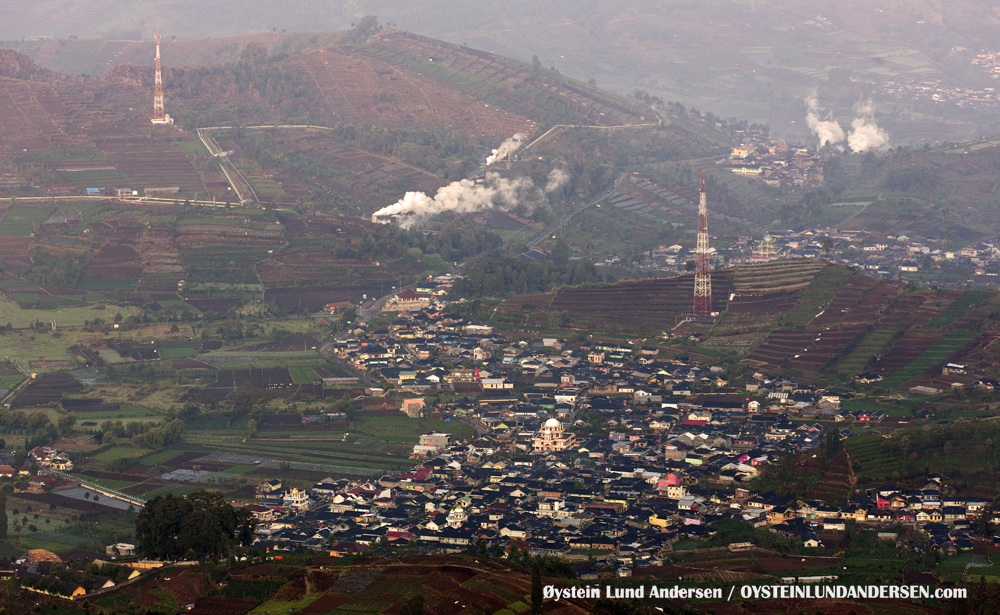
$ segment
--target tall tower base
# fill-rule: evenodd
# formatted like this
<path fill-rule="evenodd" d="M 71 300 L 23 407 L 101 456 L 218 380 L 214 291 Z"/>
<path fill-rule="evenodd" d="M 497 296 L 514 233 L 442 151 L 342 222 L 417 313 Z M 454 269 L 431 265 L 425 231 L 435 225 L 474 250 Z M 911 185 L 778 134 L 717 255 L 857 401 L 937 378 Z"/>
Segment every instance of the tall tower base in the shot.
<path fill-rule="evenodd" d="M 699 210 L 699 227 L 697 237 L 697 244 L 695 252 L 696 262 L 693 299 L 693 312 L 694 316 L 710 317 L 712 313 L 712 295 L 710 265 L 710 255 L 709 238 L 707 228 L 707 200 L 705 188 L 705 173 L 702 171 Z"/>

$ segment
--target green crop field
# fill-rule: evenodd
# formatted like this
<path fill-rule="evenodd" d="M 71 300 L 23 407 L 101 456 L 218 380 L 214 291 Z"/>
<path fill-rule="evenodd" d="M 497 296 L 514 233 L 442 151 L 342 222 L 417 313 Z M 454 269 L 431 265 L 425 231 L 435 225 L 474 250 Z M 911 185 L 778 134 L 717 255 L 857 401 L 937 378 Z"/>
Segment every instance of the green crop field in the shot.
<path fill-rule="evenodd" d="M 289 368 L 289 372 L 292 378 L 294 384 L 310 384 L 315 380 L 320 378 L 314 368 L 306 366 L 293 366 Z"/>
<path fill-rule="evenodd" d="M 27 236 L 36 231 L 41 224 L 50 217 L 55 210 L 55 206 L 35 203 L 31 205 L 17 205 L 9 209 L 0 221 L 0 235 L 7 236 Z"/>
<path fill-rule="evenodd" d="M 157 496 L 163 496 L 170 494 L 178 497 L 202 490 L 212 490 L 204 485 L 192 486 L 193 485 L 161 486 L 151 485 L 151 489 L 142 493 L 141 498 L 148 500 Z"/>
<path fill-rule="evenodd" d="M 148 449 L 133 448 L 124 446 L 115 446 L 110 449 L 93 456 L 92 458 L 101 461 L 111 461 L 122 458 L 136 458 L 153 452 Z"/>
<path fill-rule="evenodd" d="M 174 144 L 182 150 L 187 157 L 207 157 L 211 155 L 200 140 L 201 139 L 194 139 L 187 141 L 179 141 Z"/>
<path fill-rule="evenodd" d="M 82 474 L 74 473 L 73 475 L 77 477 L 78 479 L 99 485 L 114 490 L 121 490 L 132 486 L 141 481 L 129 480 L 118 480 L 114 479 L 98 478 Z"/>
<path fill-rule="evenodd" d="M 165 359 L 178 358 L 193 357 L 199 354 L 199 350 L 192 348 L 162 348 L 157 351 L 161 359 Z"/>
<path fill-rule="evenodd" d="M 829 303 L 837 293 L 843 283 L 855 273 L 851 270 L 840 266 L 830 265 L 818 272 L 808 287 L 799 297 L 795 305 L 785 316 L 783 321 L 788 326 L 803 326 L 809 323 L 822 310 L 821 306 Z"/>
<path fill-rule="evenodd" d="M 123 175 L 116 169 L 108 169 L 104 170 L 95 170 L 72 172 L 61 172 L 57 174 L 60 181 L 71 185 L 79 189 L 92 188 L 119 188 L 129 186 L 129 183 Z"/>
<path fill-rule="evenodd" d="M 929 322 L 927 326 L 934 327 L 942 327 L 951 325 L 957 320 L 967 314 L 970 309 L 995 295 L 993 292 L 988 290 L 969 290 L 964 292 L 933 319 Z"/>
<path fill-rule="evenodd" d="M 935 365 L 945 360 L 979 335 L 976 331 L 952 331 L 944 335 L 912 362 L 879 383 L 878 387 L 897 387 L 921 375 Z"/>
<path fill-rule="evenodd" d="M 147 465 L 158 465 L 163 464 L 180 455 L 185 451 L 168 449 L 141 458 L 140 463 Z"/>
<path fill-rule="evenodd" d="M 877 328 L 866 336 L 846 357 L 837 364 L 837 370 L 843 373 L 854 374 L 862 372 L 870 359 L 881 352 L 884 347 L 892 338 L 894 332 L 884 328 Z"/>

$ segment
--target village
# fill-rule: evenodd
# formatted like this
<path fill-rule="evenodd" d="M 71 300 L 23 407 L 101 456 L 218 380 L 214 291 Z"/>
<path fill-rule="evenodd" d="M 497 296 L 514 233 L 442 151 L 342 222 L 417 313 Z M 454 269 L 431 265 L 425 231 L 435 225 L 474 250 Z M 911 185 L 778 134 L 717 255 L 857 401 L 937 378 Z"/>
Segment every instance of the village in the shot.
<path fill-rule="evenodd" d="M 742 235 L 735 244 L 715 251 L 712 256 L 715 267 L 722 267 L 761 263 L 782 259 L 825 259 L 888 280 L 917 281 L 945 288 L 996 288 L 1000 283 L 1000 238 L 986 240 L 954 250 L 943 249 L 938 241 L 918 235 L 879 234 L 857 231 L 842 231 L 826 226 L 798 225 L 791 228 L 770 231 L 761 238 Z M 654 270 L 680 274 L 690 270 L 688 263 L 694 258 L 693 250 L 678 244 L 663 245 L 650 251 L 641 266 Z"/>
<path fill-rule="evenodd" d="M 678 354 L 669 357 L 656 346 L 548 338 L 518 342 L 448 312 L 438 298 L 405 291 L 393 300 L 393 319 L 382 327 L 359 325 L 354 338 L 333 342 L 335 356 L 382 385 L 369 387 L 365 399 L 374 404 L 389 404 L 413 419 L 425 416 L 464 423 L 475 429 L 475 437 L 459 439 L 442 432 L 424 433 L 412 448 L 413 469 L 362 480 L 328 478 L 310 485 L 278 478 L 259 481 L 254 499 L 233 502 L 254 514 L 257 526 L 253 549 L 269 553 L 308 551 L 339 557 L 381 549 L 404 548 L 417 553 L 520 552 L 569 560 L 583 579 L 605 574 L 626 577 L 678 555 L 674 545 L 697 550 L 702 543 L 736 551 L 756 548 L 746 540 L 718 545 L 716 523 L 724 519 L 746 525 L 749 537 L 766 535 L 793 552 L 820 554 L 835 549 L 853 528 L 874 532 L 881 543 L 905 549 L 940 551 L 944 556 L 992 545 L 976 526 L 1000 523 L 990 500 L 961 494 L 941 474 L 929 473 L 921 485 L 855 489 L 845 482 L 835 502 L 782 496 L 759 489 L 763 476 L 798 459 L 821 458 L 844 465 L 842 442 L 862 433 L 890 435 L 909 421 L 871 410 L 843 411 L 840 405 L 855 392 L 826 390 L 755 371 L 733 383 L 722 368 Z M 106 557 L 72 565 L 44 549 L 31 549 L 9 566 L 26 587 L 70 597 L 108 590 L 139 572 L 165 564 L 140 558 L 133 544 L 108 544 Z M 0 465 L 0 472 L 28 492 L 71 488 L 71 460 L 53 448 L 37 447 L 17 467 Z M 121 499 L 124 495 L 103 489 L 100 497 Z"/>

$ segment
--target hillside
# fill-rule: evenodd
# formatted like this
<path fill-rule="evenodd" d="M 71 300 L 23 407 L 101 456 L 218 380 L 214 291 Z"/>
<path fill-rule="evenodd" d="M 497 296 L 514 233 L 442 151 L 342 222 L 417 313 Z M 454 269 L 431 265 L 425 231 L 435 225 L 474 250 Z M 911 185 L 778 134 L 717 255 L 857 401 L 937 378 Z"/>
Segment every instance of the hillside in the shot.
<path fill-rule="evenodd" d="M 450 615 L 475 605 L 476 612 L 522 612 L 530 602 L 531 574 L 520 567 L 484 556 L 476 558 L 459 555 L 418 556 L 407 555 L 401 549 L 398 557 L 369 557 L 352 564 L 349 558 L 290 554 L 259 556 L 224 573 L 218 568 L 199 565 L 185 568 L 168 567 L 144 577 L 140 581 L 91 598 L 84 606 L 67 601 L 60 610 L 67 613 L 89 611 L 90 605 L 107 609 L 126 603 L 139 604 L 145 609 L 174 613 L 185 605 L 193 615 L 223 615 L 243 613 L 256 607 L 255 612 L 273 613 L 294 611 L 314 615 L 330 612 L 400 612 L 400 607 L 409 610 L 408 602 L 419 596 L 422 601 L 422 612 L 431 615 Z M 561 615 L 572 615 L 594 612 L 594 600 L 566 599 L 546 606 L 546 612 Z M 562 584 L 559 579 L 546 579 L 546 583 Z"/>
<path fill-rule="evenodd" d="M 192 127 L 230 125 L 297 125 L 264 135 L 237 131 L 211 135 L 225 140 L 233 158 L 263 202 L 292 203 L 317 194 L 330 205 L 365 215 L 398 199 L 407 191 L 432 192 L 447 182 L 466 176 L 490 149 L 517 132 L 535 137 L 556 123 L 612 126 L 643 121 L 634 103 L 552 72 L 475 50 L 377 26 L 371 20 L 345 33 L 311 36 L 257 37 L 164 42 L 166 105 L 176 127 L 154 127 L 147 122 L 153 81 L 149 46 L 129 45 L 115 53 L 114 67 L 101 77 L 76 78 L 49 71 L 10 50 L 0 57 L 0 119 L 10 124 L 0 139 L 0 189 L 9 195 L 78 194 L 84 187 L 147 189 L 178 187 L 178 198 L 209 197 L 229 199 L 228 183 L 217 163 L 189 131 Z"/>
<path fill-rule="evenodd" d="M 934 80 L 944 87 L 978 89 L 990 87 L 989 74 L 972 66 L 974 54 L 1000 48 L 996 32 L 997 14 L 988 6 L 968 0 L 942 5 L 936 0 L 785 3 L 772 0 L 745 5 L 731 0 L 615 3 L 599 2 L 448 2 L 440 0 L 413 5 L 391 0 L 364 0 L 333 7 L 316 0 L 306 0 L 288 8 L 261 1 L 196 3 L 173 1 L 166 8 L 153 1 L 93 0 L 83 3 L 47 0 L 14 7 L 0 26 L 4 46 L 24 52 L 47 67 L 73 74 L 100 74 L 119 63 L 150 57 L 148 42 L 156 31 L 183 39 L 208 39 L 219 59 L 233 59 L 235 50 L 215 42 L 238 36 L 295 40 L 294 46 L 310 43 L 317 31 L 342 31 L 371 13 L 396 27 L 527 62 L 537 55 L 542 65 L 619 93 L 630 93 L 637 89 L 726 117 L 738 115 L 751 121 L 767 123 L 782 136 L 799 141 L 809 137 L 802 98 L 812 92 L 836 107 L 836 116 L 848 124 L 858 99 L 874 97 L 895 144 L 969 139 L 997 123 L 989 107 L 960 108 L 928 98 L 914 103 L 880 91 L 882 81 Z M 187 66 L 204 65 L 211 54 L 193 53 Z"/>
<path fill-rule="evenodd" d="M 729 360 L 740 360 L 771 371 L 790 370 L 809 378 L 836 379 L 869 371 L 885 379 L 875 386 L 887 389 L 923 385 L 947 390 L 956 377 L 941 374 L 941 368 L 946 362 L 970 363 L 984 368 L 989 364 L 988 351 L 996 337 L 996 315 L 1000 306 L 1000 294 L 990 291 L 911 290 L 824 261 L 799 259 L 713 271 L 713 309 L 722 313 L 712 328 L 683 325 L 675 330 L 680 334 L 699 332 L 706 336 L 693 350 L 703 349 Z M 552 293 L 514 296 L 504 302 L 492 320 L 496 325 L 516 330 L 555 331 L 553 313 L 565 314 L 561 332 L 581 331 L 598 335 L 656 337 L 675 328 L 692 309 L 693 275 L 666 279 L 626 281 L 608 285 L 559 289 Z"/>

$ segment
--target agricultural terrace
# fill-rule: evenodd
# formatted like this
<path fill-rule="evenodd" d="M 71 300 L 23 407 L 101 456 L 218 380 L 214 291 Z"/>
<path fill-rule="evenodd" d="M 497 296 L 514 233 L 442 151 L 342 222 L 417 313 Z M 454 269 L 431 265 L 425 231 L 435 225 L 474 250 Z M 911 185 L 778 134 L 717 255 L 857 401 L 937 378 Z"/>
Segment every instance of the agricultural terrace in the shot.
<path fill-rule="evenodd" d="M 819 272 L 827 267 L 826 262 L 802 259 L 794 261 L 777 261 L 749 266 L 736 267 L 733 271 L 731 285 L 722 291 L 729 294 L 729 301 L 725 312 L 719 322 L 711 331 L 706 343 L 708 347 L 743 355 L 758 361 L 781 363 L 794 350 L 802 347 L 797 341 L 787 348 L 782 345 L 775 348 L 768 346 L 769 336 L 783 315 L 795 306 L 801 293 L 808 287 Z M 713 298 L 718 294 L 713 286 Z"/>
<path fill-rule="evenodd" d="M 363 130 L 354 131 L 344 128 L 332 130 L 308 129 L 285 129 L 273 131 L 242 131 L 239 135 L 231 133 L 226 137 L 234 140 L 234 145 L 252 153 L 252 157 L 235 157 L 234 161 L 251 182 L 261 202 L 290 202 L 313 195 L 307 186 L 329 193 L 342 210 L 365 215 L 401 198 L 406 191 L 419 191 L 431 194 L 447 182 L 440 175 L 449 174 L 455 178 L 460 177 L 464 167 L 461 160 L 442 160 L 433 148 L 412 144 L 400 145 L 394 155 L 372 153 L 367 150 L 380 146 L 376 138 L 371 144 Z M 262 168 L 256 161 L 263 160 L 287 160 L 287 164 L 275 169 Z M 268 180 L 254 175 L 267 173 L 273 176 Z"/>
<path fill-rule="evenodd" d="M 885 378 L 879 387 L 898 387 L 922 378 L 925 384 L 946 388 L 951 384 L 935 378 L 943 363 L 980 346 L 978 326 L 995 312 L 996 294 L 988 291 L 903 291 L 898 287 L 843 268 L 814 261 L 786 262 L 737 268 L 733 278 L 733 294 L 726 314 L 710 333 L 706 346 L 724 351 L 741 353 L 756 361 L 813 373 L 833 368 L 846 376 L 872 370 Z"/>
<path fill-rule="evenodd" d="M 979 422 L 936 424 L 929 428 L 913 427 L 893 432 L 888 439 L 879 435 L 867 435 L 846 439 L 844 443 L 858 481 L 858 490 L 888 483 L 914 487 L 921 481 L 925 482 L 928 469 L 945 474 L 961 485 L 964 493 L 988 498 L 994 496 L 998 470 L 995 444 L 1000 428 L 993 422 Z M 982 463 L 969 465 L 969 457 L 973 456 Z"/>
<path fill-rule="evenodd" d="M 486 135 L 501 139 L 517 132 L 534 132 L 535 124 L 518 115 L 491 108 L 449 83 L 433 79 L 426 56 L 416 71 L 416 50 L 396 50 L 407 57 L 401 57 L 382 47 L 366 47 L 347 47 L 320 49 L 296 56 L 285 61 L 287 67 L 302 73 L 311 90 L 309 99 L 339 109 L 340 121 L 375 124 L 393 128 L 415 129 L 420 127 L 448 124 L 461 133 L 479 136 Z M 390 40 L 397 35 L 408 39 L 406 34 L 388 34 Z"/>
<path fill-rule="evenodd" d="M 208 194 L 201 176 L 182 150 L 173 143 L 186 138 L 177 128 L 155 129 L 143 118 L 118 115 L 86 100 L 77 94 L 40 82 L 1 79 L 0 84 L 0 121 L 5 137 L 0 150 L 0 159 L 8 169 L 20 169 L 19 175 L 6 175 L 0 189 L 4 196 L 20 196 L 38 193 L 39 188 L 61 195 L 83 194 L 86 188 L 114 189 L 129 188 L 147 194 L 164 193 L 190 199 L 195 193 Z"/>
<path fill-rule="evenodd" d="M 229 356 L 216 352 L 199 358 L 119 363 L 99 371 L 49 372 L 32 379 L 12 401 L 13 409 L 41 415 L 62 426 L 68 418 L 71 432 L 55 445 L 74 454 L 73 476 L 86 483 L 123 492 L 142 499 L 169 493 L 181 495 L 205 488 L 221 491 L 231 498 L 253 498 L 253 486 L 267 478 L 281 478 L 289 485 L 306 488 L 327 477 L 373 478 L 411 468 L 410 453 L 420 434 L 435 431 L 450 433 L 459 441 L 474 437 L 475 431 L 461 422 L 407 418 L 392 404 L 362 406 L 349 400 L 362 396 L 360 389 L 316 385 L 319 378 L 347 376 L 334 365 L 317 360 L 313 352 L 249 351 L 244 349 Z M 0 376 L 0 382 L 12 387 L 25 378 L 10 364 Z M 91 500 L 86 491 L 57 493 L 62 498 Z M 20 442 L 31 433 L 0 433 L 9 443 Z M 160 351 L 187 349 L 182 343 L 159 343 Z M 268 364 L 269 356 L 287 367 L 251 367 Z M 197 373 L 202 384 L 193 386 L 190 379 Z M 93 500 L 81 505 L 113 505 Z M 140 371 L 130 371 L 123 366 L 144 366 Z M 103 438 L 91 438 L 99 430 Z"/>
<path fill-rule="evenodd" d="M 597 330 L 612 334 L 668 331 L 690 312 L 693 289 L 693 275 L 672 278 L 638 280 L 611 284 L 560 289 L 554 293 L 515 296 L 505 301 L 494 318 L 494 322 L 513 328 L 521 326 L 554 327 L 548 314 L 564 312 L 569 321 L 561 327 L 570 329 Z M 721 273 L 713 276 L 713 298 L 715 310 L 725 310 L 728 279 Z"/>
<path fill-rule="evenodd" d="M 382 612 L 390 609 L 397 610 L 419 595 L 428 612 L 446 612 L 466 603 L 498 613 L 523 613 L 529 609 L 531 587 L 530 574 L 523 568 L 486 557 L 440 556 L 414 556 L 402 552 L 391 559 L 369 558 L 355 565 L 331 557 L 310 555 L 283 555 L 280 563 L 267 558 L 253 557 L 232 567 L 224 577 L 224 584 L 211 581 L 219 576 L 197 566 L 180 571 L 176 569 L 152 572 L 144 582 L 126 585 L 96 598 L 94 604 L 108 610 L 129 603 L 139 603 L 160 610 L 172 610 L 183 604 L 193 604 L 196 612 L 208 611 L 222 615 L 237 615 L 252 609 L 254 613 L 278 615 L 292 610 L 312 615 L 330 612 Z M 560 612 L 570 615 L 592 612 L 590 603 L 575 599 L 561 601 Z"/>
<path fill-rule="evenodd" d="M 498 135 L 510 135 L 518 131 L 531 133 L 524 125 L 517 131 L 510 115 L 517 114 L 543 124 L 567 123 L 601 125 L 618 125 L 639 122 L 641 113 L 622 100 L 584 84 L 570 80 L 548 71 L 535 72 L 525 64 L 488 53 L 403 32 L 390 32 L 375 38 L 369 45 L 356 49 L 356 53 L 375 58 L 395 67 L 405 67 L 411 71 L 418 70 L 435 82 L 449 89 L 456 89 L 463 95 L 499 108 L 490 116 L 488 108 L 483 116 L 493 122 Z M 477 125 L 481 133 L 491 134 L 488 127 Z M 505 110 L 511 114 L 506 116 L 499 109 Z"/>
<path fill-rule="evenodd" d="M 254 485 L 267 478 L 280 478 L 290 485 L 305 489 L 325 478 L 373 478 L 411 468 L 409 456 L 421 433 L 432 431 L 451 433 L 459 440 L 473 437 L 474 430 L 458 422 L 407 418 L 395 410 L 356 411 L 350 419 L 338 418 L 305 423 L 300 412 L 313 413 L 341 408 L 333 400 L 327 405 L 301 399 L 264 406 L 264 414 L 256 419 L 211 411 L 203 405 L 204 414 L 188 414 L 182 439 L 162 447 L 148 446 L 149 438 L 129 435 L 129 420 L 149 420 L 163 417 L 134 404 L 85 404 L 95 398 L 81 398 L 62 401 L 83 423 L 105 425 L 105 444 L 82 448 L 74 477 L 145 499 L 167 493 L 180 495 L 204 488 L 218 490 L 234 498 L 252 497 Z"/>

